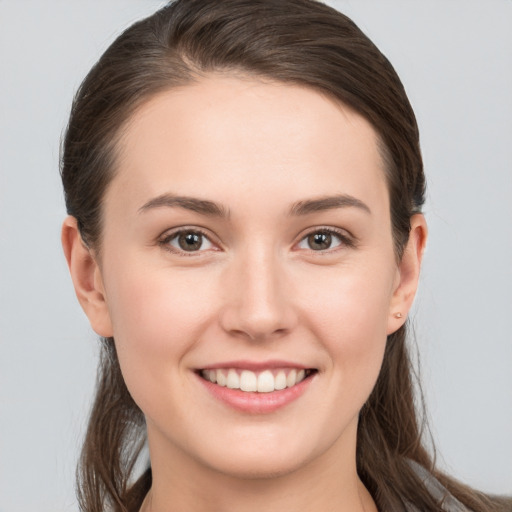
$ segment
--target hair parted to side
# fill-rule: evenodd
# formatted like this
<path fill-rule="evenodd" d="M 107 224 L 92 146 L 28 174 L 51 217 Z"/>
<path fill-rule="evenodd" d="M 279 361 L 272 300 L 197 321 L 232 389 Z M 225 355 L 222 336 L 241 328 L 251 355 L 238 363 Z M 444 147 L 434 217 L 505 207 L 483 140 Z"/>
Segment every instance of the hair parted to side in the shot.
<path fill-rule="evenodd" d="M 411 216 L 420 211 L 424 200 L 425 183 L 416 120 L 403 87 L 391 64 L 349 18 L 322 3 L 312 0 L 177 0 L 129 28 L 114 41 L 87 76 L 76 94 L 62 148 L 61 171 L 68 213 L 76 217 L 83 240 L 96 254 L 101 254 L 102 202 L 106 190 L 116 173 L 116 149 L 124 125 L 137 108 L 157 93 L 191 83 L 210 73 L 234 73 L 313 88 L 351 107 L 371 123 L 380 137 L 381 151 L 385 159 L 396 256 L 400 258 L 409 234 Z M 457 498 L 476 512 L 506 510 L 499 501 L 472 490 L 437 472 L 422 440 L 422 425 L 415 402 L 413 374 L 406 345 L 406 326 L 388 337 L 383 366 L 376 385 L 360 416 L 357 444 L 357 468 L 361 478 L 381 510 L 403 511 L 407 502 L 424 512 L 442 510 L 409 462 L 414 461 L 436 476 Z M 125 386 L 117 358 L 114 339 L 103 339 L 96 394 L 78 470 L 78 491 L 81 510 L 88 512 L 137 512 L 151 484 L 150 468 L 134 483 L 134 466 L 145 441 L 144 418 Z"/>

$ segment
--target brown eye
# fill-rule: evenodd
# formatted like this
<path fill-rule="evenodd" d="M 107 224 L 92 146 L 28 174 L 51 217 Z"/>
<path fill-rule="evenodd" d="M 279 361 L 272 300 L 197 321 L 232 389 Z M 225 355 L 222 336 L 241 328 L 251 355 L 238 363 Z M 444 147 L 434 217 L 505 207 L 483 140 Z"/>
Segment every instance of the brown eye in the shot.
<path fill-rule="evenodd" d="M 311 233 L 307 238 L 308 245 L 310 249 L 315 250 L 325 250 L 330 248 L 332 243 L 332 235 L 329 233 L 323 232 Z"/>
<path fill-rule="evenodd" d="M 207 250 L 212 248 L 212 244 L 206 236 L 200 232 L 194 231 L 183 231 L 173 234 L 163 242 L 168 245 L 177 252 L 197 252 Z"/>
<path fill-rule="evenodd" d="M 338 247 L 342 245 L 351 246 L 351 242 L 343 235 L 333 230 L 321 229 L 323 230 L 314 231 L 305 236 L 298 244 L 298 248 L 316 251 L 327 251 Z"/>
<path fill-rule="evenodd" d="M 203 238 L 201 234 L 193 233 L 186 233 L 178 235 L 178 243 L 181 249 L 187 251 L 195 251 L 200 249 L 203 243 Z"/>

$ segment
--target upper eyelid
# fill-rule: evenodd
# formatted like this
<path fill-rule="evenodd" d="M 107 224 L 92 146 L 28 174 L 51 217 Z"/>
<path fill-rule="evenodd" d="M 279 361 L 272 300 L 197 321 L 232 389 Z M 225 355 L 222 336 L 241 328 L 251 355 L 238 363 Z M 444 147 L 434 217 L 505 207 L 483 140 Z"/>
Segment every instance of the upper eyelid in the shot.
<path fill-rule="evenodd" d="M 345 229 L 328 226 L 319 226 L 310 228 L 301 233 L 298 238 L 300 241 L 311 234 L 323 232 L 331 233 L 336 235 L 343 239 L 347 239 L 352 241 L 355 243 L 357 240 L 355 236 L 352 233 Z"/>
<path fill-rule="evenodd" d="M 206 237 L 213 243 L 212 237 L 214 238 L 210 232 L 206 229 L 199 226 L 190 226 L 184 225 L 186 226 L 181 226 L 173 228 L 170 228 L 162 232 L 157 238 L 160 241 L 174 237 L 181 233 L 186 232 L 192 232 L 199 233 Z"/>
<path fill-rule="evenodd" d="M 322 225 L 318 226 L 315 226 L 311 228 L 307 228 L 304 232 L 306 233 L 304 234 L 319 232 L 331 232 L 341 234 L 346 233 L 351 236 L 349 232 L 345 229 L 335 227 L 331 226 Z"/>

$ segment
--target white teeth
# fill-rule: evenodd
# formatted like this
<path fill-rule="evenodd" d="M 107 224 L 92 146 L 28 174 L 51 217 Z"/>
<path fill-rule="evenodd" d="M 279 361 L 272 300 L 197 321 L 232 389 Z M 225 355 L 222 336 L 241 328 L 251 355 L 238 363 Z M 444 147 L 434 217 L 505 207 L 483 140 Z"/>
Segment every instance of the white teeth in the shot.
<path fill-rule="evenodd" d="M 287 374 L 285 370 L 265 370 L 260 373 L 256 373 L 249 370 L 237 370 L 232 368 L 230 369 L 211 369 L 202 371 L 202 376 L 207 380 L 220 386 L 226 386 L 231 389 L 239 389 L 245 392 L 252 392 L 267 393 L 291 387 L 299 383 L 306 378 L 306 370 L 302 369 L 290 369 Z"/>
<path fill-rule="evenodd" d="M 279 371 L 275 378 L 274 387 L 275 390 L 281 390 L 286 388 L 287 384 L 287 380 L 286 375 L 284 371 Z"/>
<path fill-rule="evenodd" d="M 240 379 L 236 370 L 232 369 L 231 368 L 228 372 L 226 386 L 231 389 L 239 389 L 240 387 Z"/>
<path fill-rule="evenodd" d="M 240 390 L 248 392 L 253 392 L 258 390 L 258 380 L 256 374 L 247 370 L 241 371 L 240 380 Z"/>
<path fill-rule="evenodd" d="M 291 387 L 296 384 L 296 379 L 297 373 L 295 369 L 291 370 L 287 377 L 286 383 L 287 381 L 287 387 Z"/>
<path fill-rule="evenodd" d="M 218 371 L 212 370 L 209 371 L 216 374 L 216 380 L 218 385 L 225 387 L 227 383 L 227 381 L 226 376 L 222 370 L 216 370 Z"/>
<path fill-rule="evenodd" d="M 258 375 L 257 382 L 257 391 L 266 393 L 271 392 L 275 390 L 275 380 L 273 375 L 271 371 L 267 370 Z"/>

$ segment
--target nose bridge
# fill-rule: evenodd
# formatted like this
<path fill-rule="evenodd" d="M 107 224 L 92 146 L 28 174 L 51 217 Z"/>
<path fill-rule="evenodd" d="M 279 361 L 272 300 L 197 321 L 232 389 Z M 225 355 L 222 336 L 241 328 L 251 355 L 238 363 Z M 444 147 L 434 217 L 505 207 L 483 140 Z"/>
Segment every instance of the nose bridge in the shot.
<path fill-rule="evenodd" d="M 293 309 L 287 293 L 286 276 L 281 259 L 274 249 L 265 244 L 255 245 L 247 248 L 237 257 L 230 270 L 228 278 L 231 283 L 227 305 L 223 320 L 225 329 L 231 332 L 243 334 L 252 339 L 259 339 L 286 332 L 293 326 L 294 320 Z"/>

